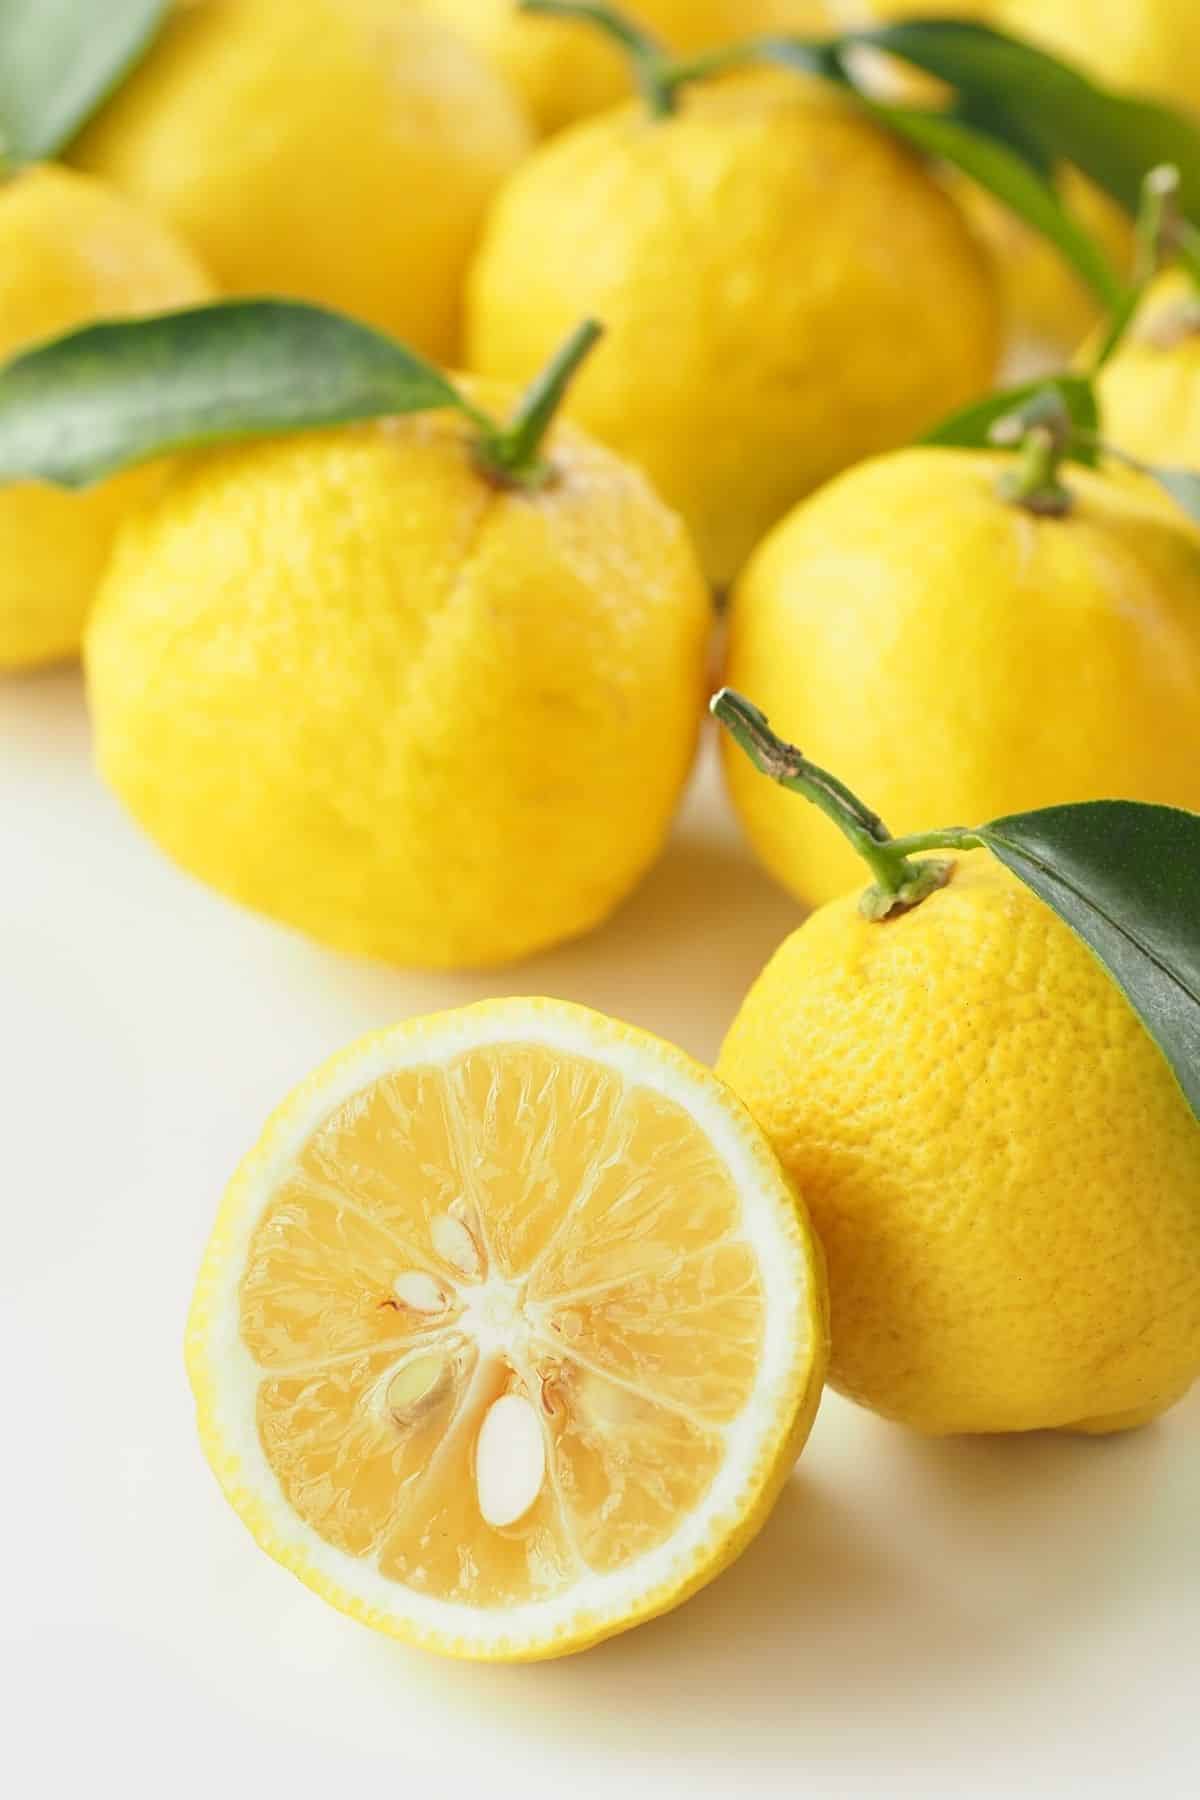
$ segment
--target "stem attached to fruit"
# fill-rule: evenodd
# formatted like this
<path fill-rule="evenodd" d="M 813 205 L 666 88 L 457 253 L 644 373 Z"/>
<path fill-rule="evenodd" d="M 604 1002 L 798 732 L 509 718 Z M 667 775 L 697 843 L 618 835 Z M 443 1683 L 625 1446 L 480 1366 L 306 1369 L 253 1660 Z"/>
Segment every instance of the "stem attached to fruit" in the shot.
<path fill-rule="evenodd" d="M 881 818 L 864 805 L 850 789 L 773 732 L 765 715 L 745 697 L 725 687 L 712 700 L 709 708 L 758 770 L 788 790 L 803 795 L 829 817 L 868 865 L 875 879 L 859 904 L 864 915 L 875 922 L 917 905 L 950 880 L 954 862 L 941 859 L 912 862 L 910 856 L 929 849 L 963 850 L 978 847 L 980 839 L 967 829 L 952 828 L 899 840 L 893 838 Z"/>
<path fill-rule="evenodd" d="M 602 335 L 604 327 L 590 318 L 579 325 L 525 392 L 508 424 L 496 426 L 472 408 L 472 416 L 482 428 L 476 452 L 488 473 L 503 482 L 534 488 L 545 484 L 553 470 L 540 456 L 541 446 L 576 371 Z"/>
<path fill-rule="evenodd" d="M 672 60 L 666 50 L 647 32 L 615 7 L 590 0 L 519 0 L 519 9 L 524 13 L 564 18 L 595 26 L 614 39 L 629 56 L 638 85 L 654 117 L 665 117 L 673 111 L 675 82 L 670 77 Z"/>
<path fill-rule="evenodd" d="M 1044 517 L 1063 517 L 1069 512 L 1072 504 L 1070 492 L 1058 479 L 1059 468 L 1069 449 L 1069 441 L 1066 435 L 1048 422 L 1032 425 L 1020 441 L 1020 452 L 1015 465 L 1000 476 L 997 489 L 1003 499 Z M 992 435 L 997 444 L 1005 441 L 1003 431 L 997 428 Z"/>
<path fill-rule="evenodd" d="M 1132 280 L 1123 301 L 1116 309 L 1090 363 L 1088 374 L 1094 379 L 1112 358 L 1121 345 L 1139 313 L 1146 294 L 1159 269 L 1165 250 L 1172 245 L 1180 227 L 1185 226 L 1178 205 L 1181 172 L 1173 165 L 1164 163 L 1150 170 L 1143 181 L 1135 232 L 1136 252 Z"/>
<path fill-rule="evenodd" d="M 758 43 L 740 43 L 690 59 L 676 58 L 652 36 L 616 7 L 590 0 L 519 0 L 520 11 L 531 14 L 559 17 L 593 25 L 613 38 L 629 56 L 636 82 L 654 118 L 668 118 L 675 110 L 679 88 L 689 83 L 705 79 L 755 59 Z"/>

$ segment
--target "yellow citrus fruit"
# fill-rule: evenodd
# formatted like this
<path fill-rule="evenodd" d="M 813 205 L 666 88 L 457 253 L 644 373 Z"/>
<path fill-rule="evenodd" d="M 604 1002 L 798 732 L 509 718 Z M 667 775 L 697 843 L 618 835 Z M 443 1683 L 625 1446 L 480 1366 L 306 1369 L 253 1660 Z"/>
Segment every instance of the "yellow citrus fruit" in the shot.
<path fill-rule="evenodd" d="M 1022 224 L 1015 215 L 974 182 L 950 169 L 944 171 L 948 188 L 964 209 L 992 258 L 995 277 L 1006 306 L 1010 336 L 1023 352 L 1047 352 L 1060 356 L 1076 349 L 1101 315 L 1101 304 L 1052 243 Z M 1132 256 L 1133 228 L 1126 212 L 1075 170 L 1065 165 L 1058 180 L 1061 199 L 1096 239 L 1119 270 L 1127 269 Z M 844 24 L 852 25 L 935 17 L 960 18 L 994 26 L 1001 23 L 1003 0 L 945 0 L 941 5 L 922 0 L 833 0 Z M 889 59 L 875 72 L 884 97 L 914 104 L 934 104 L 947 93 L 930 78 L 919 76 L 912 65 Z"/>
<path fill-rule="evenodd" d="M 1089 0 L 1085 6 L 1078 0 L 1002 0 L 994 23 L 1070 61 L 1099 82 L 1194 110 L 1200 107 L 1200 10 L 1188 0 Z"/>
<path fill-rule="evenodd" d="M 1126 798 L 1200 809 L 1200 539 L 1182 514 L 1107 476 L 1072 467 L 1063 476 L 1074 500 L 1067 518 L 1042 518 L 999 497 L 995 485 L 1012 458 L 974 451 L 911 449 L 854 469 L 794 512 L 761 547 L 733 597 L 727 680 L 764 710 L 777 730 L 870 799 L 897 835 L 945 825 L 972 826 L 1013 811 L 1098 798 Z M 832 899 L 856 879 L 858 860 L 815 812 L 760 777 L 732 748 L 725 759 L 732 796 L 752 841 L 774 874 L 810 904 Z"/>
<path fill-rule="evenodd" d="M 74 146 L 73 161 L 108 178 L 180 230 L 198 248 L 227 292 L 283 294 L 332 305 L 391 331 L 426 354 L 446 360 L 457 351 L 460 287 L 490 195 L 528 148 L 529 128 L 514 95 L 470 49 L 436 24 L 383 0 L 194 0 L 177 8 L 163 35 Z"/>
<path fill-rule="evenodd" d="M 1076 0 L 1002 0 L 990 21 L 1070 61 L 1097 81 L 1122 91 L 1137 92 L 1194 111 L 1200 107 L 1200 9 L 1176 0 L 1091 0 L 1085 7 Z M 1075 349 L 1100 316 L 1101 307 L 1051 247 L 985 200 L 978 201 L 974 215 L 995 251 L 1015 327 L 1062 352 Z M 1088 231 L 1098 238 L 1119 271 L 1127 272 L 1132 254 L 1132 228 L 1124 211 L 1081 176 L 1069 170 L 1063 177 L 1062 196 Z"/>
<path fill-rule="evenodd" d="M 1179 0 L 1013 0 L 995 0 L 931 6 L 920 0 L 866 0 L 867 9 L 886 17 L 950 14 L 973 17 L 1024 38 L 1077 65 L 1094 79 L 1121 90 L 1138 91 L 1193 111 L 1200 107 L 1200 10 Z M 1075 349 L 1099 319 L 1102 306 L 1053 247 L 967 181 L 956 180 L 951 184 L 992 252 L 1014 335 L 1061 354 Z M 1132 254 L 1132 227 L 1125 211 L 1076 171 L 1065 168 L 1059 185 L 1063 200 L 1107 252 L 1118 271 L 1127 272 Z"/>
<path fill-rule="evenodd" d="M 1102 303 L 1048 240 L 1026 227 L 1015 215 L 966 178 L 950 177 L 950 185 L 994 260 L 996 277 L 1007 307 L 1011 335 L 1018 343 L 1061 356 L 1075 351 L 1103 315 Z M 1057 182 L 1060 200 L 1105 252 L 1117 273 L 1131 274 L 1134 240 L 1132 220 L 1122 207 L 1075 170 L 1065 166 Z"/>
<path fill-rule="evenodd" d="M 419 0 L 423 8 L 457 30 L 495 65 L 523 98 L 537 127 L 545 135 L 623 100 L 633 88 L 629 59 L 606 33 L 582 22 L 522 15 L 513 0 Z M 825 0 L 639 0 L 629 13 L 668 49 L 684 53 L 719 47 L 768 30 L 818 34 L 830 27 L 830 9 Z"/>
<path fill-rule="evenodd" d="M 229 1186 L 201 1271 L 187 1331 L 187 1355 L 204 1448 L 223 1489 L 262 1547 L 334 1605 L 373 1627 L 446 1654 L 514 1662 L 570 1653 L 673 1607 L 728 1565 L 762 1523 L 807 1436 L 820 1396 L 827 1340 L 825 1277 L 806 1216 L 757 1127 L 711 1073 L 650 1035 L 560 1001 L 504 1000 L 412 1022 L 363 1040 L 326 1065 L 285 1101 Z"/>
<path fill-rule="evenodd" d="M 1200 1373 L 1200 1129 L 1164 1057 L 1091 951 L 1041 901 L 982 852 L 961 861 L 949 885 L 908 913 L 871 925 L 851 895 L 820 910 L 780 948 L 746 999 L 721 1053 L 718 1070 L 749 1105 L 804 1194 L 830 1265 L 834 1383 L 878 1412 L 931 1433 L 1073 1428 L 1101 1433 L 1144 1423 L 1181 1398 Z"/>
<path fill-rule="evenodd" d="M 636 104 L 588 121 L 540 148 L 511 179 L 494 207 L 468 291 L 468 356 L 475 369 L 507 379 L 527 379 L 583 313 L 603 319 L 608 334 L 571 392 L 567 410 L 606 442 L 639 463 L 692 527 L 711 578 L 725 582 L 789 504 L 849 463 L 905 440 L 989 383 L 998 349 L 998 304 L 985 260 L 957 209 L 915 157 L 839 95 L 789 74 L 773 72 L 687 89 L 674 116 L 655 122 Z"/>
<path fill-rule="evenodd" d="M 1125 452 L 1149 462 L 1200 469 L 1200 295 L 1191 279 L 1181 274 L 1164 275 L 1152 289 L 1130 334 L 1102 373 L 1098 384 L 1105 437 Z"/>
<path fill-rule="evenodd" d="M 829 9 L 841 27 L 847 29 L 907 21 L 912 19 L 957 18 L 994 25 L 1004 0 L 828 0 Z"/>
<path fill-rule="evenodd" d="M 708 595 L 685 530 L 637 472 L 565 425 L 548 440 L 556 476 L 537 492 L 504 489 L 480 473 L 469 426 L 445 412 L 216 450 L 182 465 L 161 498 L 122 533 L 88 636 L 87 657 L 100 769 L 140 822 L 179 862 L 224 892 L 333 946 L 413 966 L 489 965 L 508 961 L 591 928 L 627 895 L 660 848 L 692 758 L 702 704 L 710 621 Z"/>
<path fill-rule="evenodd" d="M 991 23 L 1004 0 L 831 0 L 831 5 L 849 21 L 878 19 L 887 21 L 914 18 L 959 17 Z"/>
<path fill-rule="evenodd" d="M 212 291 L 196 259 L 170 232 L 100 182 L 49 164 L 23 170 L 0 185 L 0 360 L 6 360 L 37 342 L 100 319 L 154 312 L 203 300 Z M 29 481 L 0 488 L 0 670 L 26 667 L 76 653 L 85 617 L 121 518 L 156 486 L 160 472 L 145 468 L 105 482 L 85 494 L 69 494 Z"/>

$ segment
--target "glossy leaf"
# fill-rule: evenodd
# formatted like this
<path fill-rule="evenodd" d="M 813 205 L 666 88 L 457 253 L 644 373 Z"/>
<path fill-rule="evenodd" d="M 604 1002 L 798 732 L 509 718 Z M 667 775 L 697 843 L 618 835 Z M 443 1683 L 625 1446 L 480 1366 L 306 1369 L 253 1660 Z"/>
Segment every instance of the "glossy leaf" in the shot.
<path fill-rule="evenodd" d="M 34 478 L 76 488 L 166 451 L 382 415 L 448 407 L 471 411 L 442 372 L 384 335 L 337 313 L 293 301 L 231 301 L 142 319 L 89 326 L 40 346 L 0 368 L 0 480 Z"/>
<path fill-rule="evenodd" d="M 1122 296 L 1122 282 L 1100 246 L 1062 203 L 1051 175 L 1058 158 L 1043 151 L 1032 131 L 1025 131 L 1025 112 L 1019 94 L 1003 90 L 976 97 L 968 90 L 953 111 L 884 104 L 862 89 L 852 51 L 865 43 L 882 44 L 889 32 L 852 33 L 826 42 L 765 38 L 757 42 L 758 54 L 770 60 L 824 76 L 850 88 L 877 118 L 926 154 L 956 167 L 1057 248 L 1108 310 L 1116 308 Z M 903 40 L 909 60 L 931 66 L 935 59 L 922 32 L 935 48 L 942 48 L 942 34 L 971 30 L 950 20 L 894 29 L 912 34 Z"/>
<path fill-rule="evenodd" d="M 1001 419 L 1014 418 L 1032 426 L 1044 419 L 1048 400 L 1063 410 L 1076 430 L 1095 435 L 1099 428 L 1097 401 L 1092 383 L 1083 376 L 1065 375 L 1048 379 L 1044 378 L 991 394 L 951 414 L 920 440 L 927 445 L 984 449 L 993 445 L 992 429 Z M 1093 464 L 1097 458 L 1090 444 L 1072 446 L 1072 459 Z"/>
<path fill-rule="evenodd" d="M 1027 160 L 1038 151 L 1044 167 L 1070 161 L 1133 213 L 1137 210 L 1143 180 L 1149 169 L 1167 162 L 1176 166 L 1181 176 L 1180 203 L 1185 214 L 1200 219 L 1200 125 L 1169 107 L 1097 86 L 1076 68 L 1016 38 L 977 23 L 944 19 L 900 23 L 861 34 L 858 39 L 898 56 L 948 83 L 956 91 L 956 116 L 1004 139 Z"/>
<path fill-rule="evenodd" d="M 1194 1111 L 1200 1118 L 1200 816 L 1169 808 L 1126 801 L 1097 801 L 1005 817 L 979 830 L 977 837 L 1085 940 L 1108 970 L 1164 1053 Z"/>
<path fill-rule="evenodd" d="M 17 165 L 50 158 L 66 146 L 151 44 L 169 11 L 171 0 L 1 0 L 0 13 L 0 149 L 7 164 Z"/>

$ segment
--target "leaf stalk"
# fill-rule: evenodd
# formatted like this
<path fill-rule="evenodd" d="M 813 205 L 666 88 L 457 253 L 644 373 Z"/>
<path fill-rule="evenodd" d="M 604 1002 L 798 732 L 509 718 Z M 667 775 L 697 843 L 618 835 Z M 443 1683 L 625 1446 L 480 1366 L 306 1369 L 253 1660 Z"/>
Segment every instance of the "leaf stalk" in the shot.
<path fill-rule="evenodd" d="M 912 854 L 931 848 L 965 849 L 977 846 L 979 839 L 969 832 L 953 828 L 904 840 L 895 840 L 878 814 L 874 813 L 840 780 L 808 759 L 799 748 L 784 741 L 773 731 L 761 710 L 736 691 L 724 687 L 710 701 L 710 710 L 757 769 L 785 789 L 805 797 L 830 819 L 869 867 L 875 880 L 859 902 L 864 916 L 876 922 L 917 905 L 949 881 L 954 863 L 943 860 L 911 861 Z"/>
<path fill-rule="evenodd" d="M 576 328 L 548 364 L 527 389 L 506 426 L 498 426 L 472 409 L 472 416 L 482 427 L 477 452 L 485 467 L 499 478 L 533 488 L 544 484 L 551 474 L 550 466 L 539 456 L 542 444 L 577 370 L 601 337 L 604 329 L 597 320 L 587 319 Z"/>

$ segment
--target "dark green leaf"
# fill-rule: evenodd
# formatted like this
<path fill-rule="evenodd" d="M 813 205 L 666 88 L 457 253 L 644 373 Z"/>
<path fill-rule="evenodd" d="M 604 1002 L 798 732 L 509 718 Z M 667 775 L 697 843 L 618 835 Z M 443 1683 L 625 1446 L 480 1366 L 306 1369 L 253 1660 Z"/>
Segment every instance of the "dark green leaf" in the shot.
<path fill-rule="evenodd" d="M 165 19 L 172 0 L 0 0 L 0 150 L 6 163 L 19 164 L 47 159 L 68 144 L 149 46 Z"/>
<path fill-rule="evenodd" d="M 1050 240 L 1071 264 L 1107 308 L 1119 304 L 1123 290 L 1119 277 L 1093 237 L 1083 229 L 1062 203 L 1052 185 L 1009 146 L 951 115 L 917 108 L 874 105 L 871 110 L 926 153 L 956 167 L 998 199 L 1029 226 Z"/>
<path fill-rule="evenodd" d="M 1188 469 L 1148 465 L 1147 472 L 1174 499 L 1176 503 L 1196 521 L 1200 523 L 1200 473 Z"/>
<path fill-rule="evenodd" d="M 1200 816 L 1170 808 L 1125 801 L 1096 801 L 1002 818 L 977 832 L 981 841 L 1084 939 L 1119 986 L 1168 1060 L 1194 1112 L 1200 1117 Z"/>
<path fill-rule="evenodd" d="M 858 40 L 895 54 L 950 84 L 956 91 L 958 116 L 1006 139 L 1015 153 L 1028 159 L 1036 149 L 1046 167 L 1071 162 L 1117 199 L 1130 213 L 1137 212 L 1143 178 L 1152 167 L 1169 162 L 1180 170 L 1180 203 L 1185 214 L 1200 219 L 1200 128 L 1189 117 L 1166 106 L 1097 87 L 1077 69 L 1019 40 L 979 24 L 943 19 L 902 23 L 861 34 Z"/>
<path fill-rule="evenodd" d="M 1004 143 L 1034 171 L 1050 184 L 1054 183 L 1059 167 L 1058 159 L 1050 156 L 1034 130 L 1026 127 L 1023 121 L 1006 107 L 1003 93 L 989 96 L 956 97 L 949 109 L 950 115 L 994 140 Z"/>
<path fill-rule="evenodd" d="M 1098 429 L 1098 409 L 1092 382 L 1083 376 L 1063 375 L 1048 380 L 1044 378 L 1006 390 L 992 393 L 950 415 L 920 440 L 925 444 L 950 447 L 983 448 L 992 445 L 991 429 L 1001 420 L 1013 417 L 1028 426 L 1044 421 L 1048 401 L 1067 415 L 1075 429 L 1094 435 Z M 1091 444 L 1072 448 L 1073 459 L 1091 464 L 1097 460 Z"/>
<path fill-rule="evenodd" d="M 138 320 L 94 325 L 43 344 L 0 368 L 0 480 L 35 478 L 76 488 L 165 451 L 382 415 L 448 407 L 470 410 L 444 375 L 394 341 L 339 314 L 295 301 L 232 301 Z"/>

